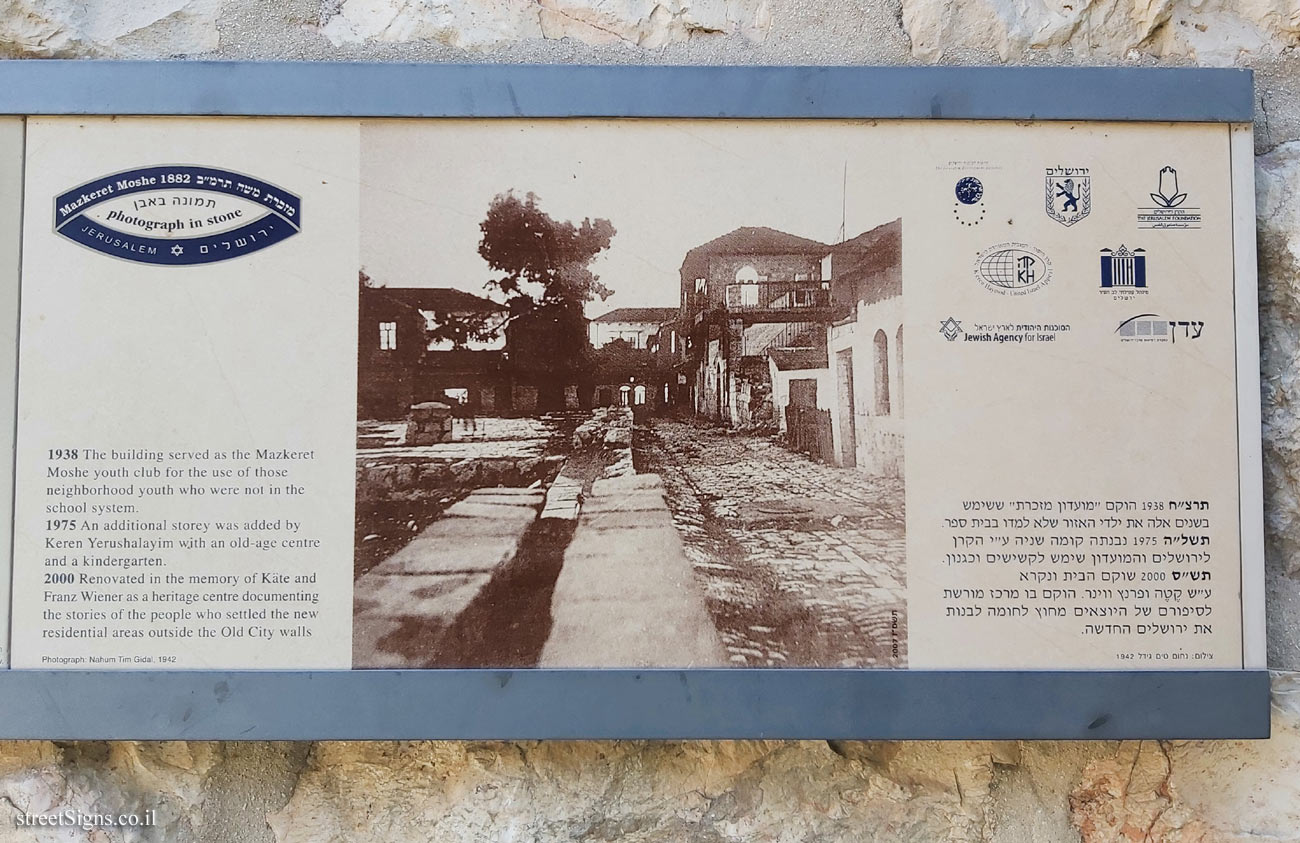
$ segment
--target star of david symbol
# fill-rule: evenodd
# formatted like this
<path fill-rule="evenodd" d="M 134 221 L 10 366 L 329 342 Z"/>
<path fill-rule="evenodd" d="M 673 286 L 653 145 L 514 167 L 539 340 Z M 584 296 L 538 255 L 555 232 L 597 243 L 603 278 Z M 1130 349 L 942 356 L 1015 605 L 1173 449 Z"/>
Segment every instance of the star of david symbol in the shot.
<path fill-rule="evenodd" d="M 181 256 L 185 250 L 181 245 L 177 244 L 172 247 L 171 252 L 174 256 Z"/>
<path fill-rule="evenodd" d="M 958 334 L 962 332 L 961 323 L 953 317 L 949 317 L 940 324 L 940 333 L 949 341 L 954 341 Z"/>

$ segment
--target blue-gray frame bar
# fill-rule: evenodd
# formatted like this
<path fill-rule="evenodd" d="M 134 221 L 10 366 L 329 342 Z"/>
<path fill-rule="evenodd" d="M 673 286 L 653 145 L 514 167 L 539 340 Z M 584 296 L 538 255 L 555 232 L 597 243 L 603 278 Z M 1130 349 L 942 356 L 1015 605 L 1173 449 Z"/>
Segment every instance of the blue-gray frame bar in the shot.
<path fill-rule="evenodd" d="M 969 67 L 826 67 L 487 65 L 296 62 L 133 62 L 64 60 L 12 60 L 0 62 L 0 114 L 217 115 L 356 117 L 538 117 L 813 118 L 904 118 L 1250 122 L 1253 116 L 1253 75 L 1246 69 L 1093 67 L 1045 68 Z"/>
<path fill-rule="evenodd" d="M 782 738 L 793 739 L 1160 739 L 1263 738 L 1269 735 L 1269 678 L 1266 671 L 978 671 L 740 669 L 732 670 L 510 670 L 181 672 L 0 670 L 0 739 L 605 739 Z M 1253 74 L 1239 69 L 1102 68 L 571 66 L 313 63 L 49 61 L 0 61 L 0 115 L 202 115 L 368 117 L 918 118 L 1188 122 L 1250 122 L 1253 117 Z"/>
<path fill-rule="evenodd" d="M 448 670 L 412 671 L 371 670 L 307 672 L 0 671 L 0 739 L 221 739 L 244 740 L 337 739 L 731 739 L 1175 739 L 1264 738 L 1269 736 L 1269 679 L 1267 671 L 1092 672 L 749 669 L 723 670 Z"/>

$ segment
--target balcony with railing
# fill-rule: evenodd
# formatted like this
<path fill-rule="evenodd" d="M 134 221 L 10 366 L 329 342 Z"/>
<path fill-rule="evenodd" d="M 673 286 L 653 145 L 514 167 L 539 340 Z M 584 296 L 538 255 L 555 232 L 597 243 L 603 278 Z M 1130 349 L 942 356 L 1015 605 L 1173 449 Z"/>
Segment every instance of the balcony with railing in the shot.
<path fill-rule="evenodd" d="M 817 282 L 795 281 L 791 282 L 772 282 L 740 283 L 728 285 L 725 290 L 724 307 L 730 312 L 763 311 L 802 311 L 829 307 L 831 302 L 830 291 Z"/>

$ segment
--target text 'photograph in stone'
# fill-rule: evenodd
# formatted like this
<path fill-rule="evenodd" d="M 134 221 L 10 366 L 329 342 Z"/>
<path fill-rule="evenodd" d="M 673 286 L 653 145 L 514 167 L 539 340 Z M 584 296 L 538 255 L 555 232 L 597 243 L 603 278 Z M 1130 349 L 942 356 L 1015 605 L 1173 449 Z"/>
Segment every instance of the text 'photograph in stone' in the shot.
<path fill-rule="evenodd" d="M 362 123 L 357 401 L 357 492 L 353 662 L 355 667 L 907 667 L 902 260 L 904 222 L 882 178 L 884 168 L 861 148 L 862 127 L 670 122 L 375 122 Z"/>

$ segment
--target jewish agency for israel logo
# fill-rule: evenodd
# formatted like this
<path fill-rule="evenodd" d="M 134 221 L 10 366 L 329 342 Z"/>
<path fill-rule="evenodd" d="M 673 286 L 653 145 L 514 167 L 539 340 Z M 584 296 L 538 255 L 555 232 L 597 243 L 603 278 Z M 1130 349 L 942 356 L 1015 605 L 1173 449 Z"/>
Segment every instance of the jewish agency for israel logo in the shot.
<path fill-rule="evenodd" d="M 961 225 L 968 226 L 978 225 L 984 218 L 986 211 L 983 200 L 984 194 L 984 188 L 982 182 L 974 176 L 966 176 L 961 178 L 956 182 L 955 189 L 954 217 Z"/>
<path fill-rule="evenodd" d="M 1088 168 L 1068 167 L 1047 167 L 1045 178 L 1045 194 L 1047 215 L 1063 225 L 1070 226 L 1088 216 L 1091 209 L 1090 177 Z"/>
<path fill-rule="evenodd" d="M 102 177 L 66 191 L 55 199 L 54 231 L 74 242 L 107 255 L 141 263 L 176 266 L 212 263 L 245 256 L 287 239 L 301 230 L 301 198 L 275 185 L 243 174 L 215 168 L 189 165 L 170 165 L 135 169 Z"/>
<path fill-rule="evenodd" d="M 1045 253 L 1030 244 L 1007 242 L 990 247 L 981 252 L 975 263 L 974 274 L 981 284 L 992 291 L 1008 295 L 1024 295 L 1035 291 L 1046 285 L 1051 277 L 1051 263 Z"/>
<path fill-rule="evenodd" d="M 1188 193 L 1180 190 L 1177 170 L 1171 165 L 1166 165 L 1158 171 L 1157 190 L 1149 194 L 1154 205 L 1138 209 L 1137 220 L 1139 229 L 1198 229 L 1202 226 L 1200 208 L 1187 206 Z"/>
<path fill-rule="evenodd" d="M 939 330 L 942 336 L 950 342 L 954 341 L 963 331 L 961 326 L 961 322 L 950 316 L 940 324 Z"/>

